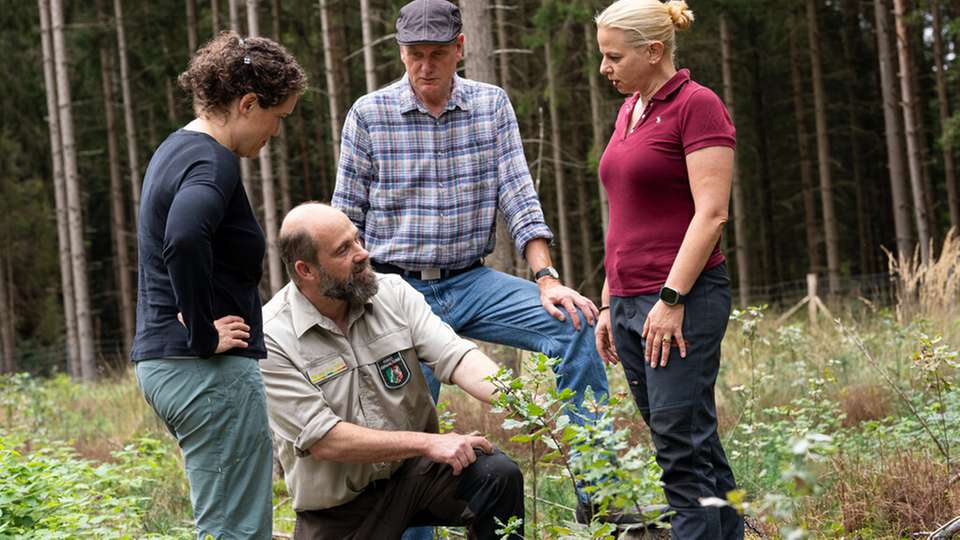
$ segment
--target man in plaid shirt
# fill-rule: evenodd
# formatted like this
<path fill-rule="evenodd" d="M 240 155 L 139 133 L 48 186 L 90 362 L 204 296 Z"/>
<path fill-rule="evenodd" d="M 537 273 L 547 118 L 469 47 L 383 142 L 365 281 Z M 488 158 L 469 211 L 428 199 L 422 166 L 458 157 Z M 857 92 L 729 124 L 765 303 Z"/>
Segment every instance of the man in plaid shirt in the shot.
<path fill-rule="evenodd" d="M 434 312 L 461 335 L 563 358 L 557 370 L 557 387 L 575 390 L 574 406 L 579 407 L 588 386 L 598 396 L 608 394 L 607 376 L 595 347 L 592 326 L 599 312 L 592 301 L 562 284 L 551 262 L 548 243 L 554 237 L 546 224 L 526 163 L 515 114 L 506 93 L 499 87 L 458 77 L 455 72 L 464 51 L 459 9 L 445 0 L 417 0 L 402 7 L 397 24 L 397 39 L 406 73 L 401 80 L 357 100 L 345 120 L 333 204 L 345 212 L 359 229 L 377 272 L 399 274 L 424 295 Z M 503 214 L 516 248 L 533 270 L 536 284 L 483 266 L 482 259 L 494 250 L 496 210 Z M 426 373 L 435 402 L 441 386 L 431 373 Z M 573 421 L 582 422 L 580 414 L 571 414 Z"/>

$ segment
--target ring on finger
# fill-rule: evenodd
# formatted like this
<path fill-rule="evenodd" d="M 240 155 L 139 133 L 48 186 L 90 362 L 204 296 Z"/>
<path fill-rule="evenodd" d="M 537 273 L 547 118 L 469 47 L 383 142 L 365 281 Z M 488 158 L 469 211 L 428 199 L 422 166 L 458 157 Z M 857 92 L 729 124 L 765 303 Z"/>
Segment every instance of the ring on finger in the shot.
<path fill-rule="evenodd" d="M 667 344 L 671 342 L 671 336 L 667 335 L 665 335 L 664 337 L 663 335 L 662 342 L 665 344 Z"/>

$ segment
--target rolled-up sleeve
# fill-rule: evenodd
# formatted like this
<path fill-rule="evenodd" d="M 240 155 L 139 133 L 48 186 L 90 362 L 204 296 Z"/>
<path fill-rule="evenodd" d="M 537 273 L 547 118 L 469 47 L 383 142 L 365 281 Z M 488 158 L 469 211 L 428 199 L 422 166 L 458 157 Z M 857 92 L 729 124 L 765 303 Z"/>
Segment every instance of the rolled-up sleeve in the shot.
<path fill-rule="evenodd" d="M 419 360 L 430 367 L 441 382 L 450 385 L 453 373 L 467 352 L 477 348 L 477 345 L 458 336 L 451 327 L 434 314 L 422 294 L 400 278 L 390 280 L 407 319 L 415 350 Z"/>
<path fill-rule="evenodd" d="M 535 190 L 523 150 L 522 141 L 513 107 L 504 93 L 498 96 L 497 119 L 497 141 L 496 146 L 498 169 L 498 207 L 504 216 L 518 253 L 522 255 L 528 242 L 536 238 L 553 239 L 553 235 L 545 221 L 541 206 Z"/>
<path fill-rule="evenodd" d="M 316 388 L 294 365 L 285 351 L 274 339 L 267 335 L 265 339 L 267 350 L 267 358 L 261 361 L 261 371 L 265 384 L 271 427 L 278 436 L 294 444 L 297 457 L 307 456 L 311 447 L 320 440 L 341 420 L 328 405 L 322 391 Z"/>

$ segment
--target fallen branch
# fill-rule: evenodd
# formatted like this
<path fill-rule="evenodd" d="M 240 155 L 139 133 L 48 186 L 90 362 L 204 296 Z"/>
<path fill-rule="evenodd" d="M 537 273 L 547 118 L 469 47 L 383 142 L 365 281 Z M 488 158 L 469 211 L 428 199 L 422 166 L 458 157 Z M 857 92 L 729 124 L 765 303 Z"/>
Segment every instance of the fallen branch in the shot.
<path fill-rule="evenodd" d="M 948 540 L 952 538 L 957 534 L 960 533 L 960 516 L 957 516 L 932 533 L 929 537 L 930 540 Z"/>

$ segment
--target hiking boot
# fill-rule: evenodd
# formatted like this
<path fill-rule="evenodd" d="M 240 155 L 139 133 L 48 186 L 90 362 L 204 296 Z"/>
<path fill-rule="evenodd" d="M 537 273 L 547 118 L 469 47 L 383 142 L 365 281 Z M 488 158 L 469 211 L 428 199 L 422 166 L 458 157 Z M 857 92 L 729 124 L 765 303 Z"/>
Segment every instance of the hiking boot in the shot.
<path fill-rule="evenodd" d="M 646 528 L 657 528 L 657 524 L 668 521 L 664 515 L 670 508 L 666 505 L 652 505 L 641 508 L 634 507 L 629 511 L 617 508 L 609 507 L 605 515 L 599 517 L 600 505 L 578 502 L 575 513 L 576 522 L 582 524 L 588 524 L 595 518 L 604 523 L 610 523 L 620 526 L 627 526 L 631 525 L 640 526 L 647 523 Z"/>

